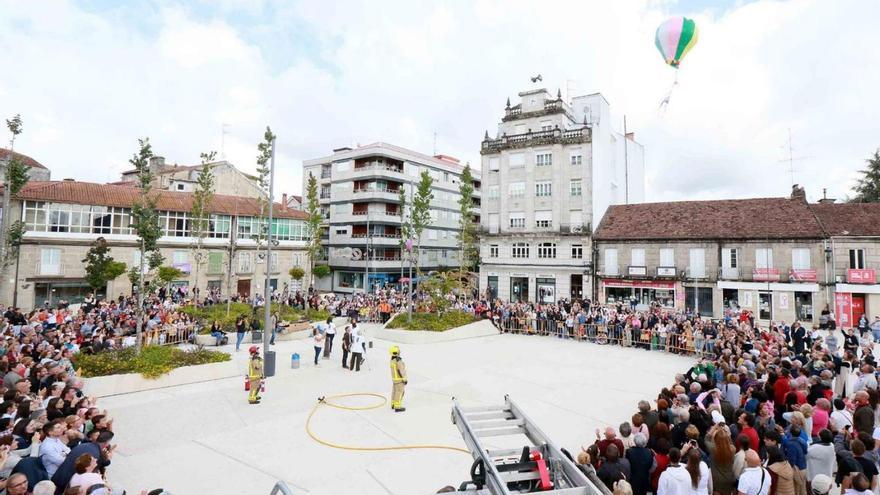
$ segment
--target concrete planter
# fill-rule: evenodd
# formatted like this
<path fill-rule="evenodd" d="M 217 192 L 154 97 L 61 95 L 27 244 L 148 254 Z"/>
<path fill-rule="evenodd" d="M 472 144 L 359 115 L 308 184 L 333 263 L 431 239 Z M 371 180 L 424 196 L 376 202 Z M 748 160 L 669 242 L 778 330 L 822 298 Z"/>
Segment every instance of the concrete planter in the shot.
<path fill-rule="evenodd" d="M 292 323 L 287 327 L 285 331 L 276 335 L 276 341 L 300 340 L 308 337 L 308 332 L 312 325 L 307 322 L 299 322 L 297 323 Z M 217 347 L 216 338 L 208 334 L 197 334 L 195 344 L 207 347 Z M 253 343 L 252 335 L 252 331 L 247 331 L 242 343 Z M 228 332 L 227 335 L 229 341 L 228 344 L 235 345 L 236 332 Z"/>
<path fill-rule="evenodd" d="M 380 339 L 395 342 L 409 344 L 425 344 L 458 340 L 499 334 L 497 328 L 492 324 L 490 320 L 482 320 L 473 323 L 441 332 L 429 331 L 407 330 L 391 329 L 384 327 L 377 331 L 374 336 Z"/>
<path fill-rule="evenodd" d="M 124 374 L 88 378 L 84 379 L 84 393 L 89 396 L 102 397 L 189 384 L 238 376 L 243 374 L 235 360 L 230 361 L 177 368 L 166 374 L 156 379 L 148 379 L 138 373 Z"/>

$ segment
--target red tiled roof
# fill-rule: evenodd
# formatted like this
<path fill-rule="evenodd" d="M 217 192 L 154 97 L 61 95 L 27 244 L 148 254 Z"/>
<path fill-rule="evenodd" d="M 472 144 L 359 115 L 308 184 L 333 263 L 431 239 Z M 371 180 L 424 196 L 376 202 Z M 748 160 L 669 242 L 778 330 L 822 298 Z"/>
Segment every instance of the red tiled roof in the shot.
<path fill-rule="evenodd" d="M 25 165 L 29 167 L 34 168 L 46 169 L 46 167 L 32 158 L 26 155 L 16 152 L 12 152 L 8 149 L 0 148 L 0 161 L 4 161 L 9 159 L 11 153 L 14 153 L 14 156 L 22 161 Z"/>
<path fill-rule="evenodd" d="M 880 203 L 828 203 L 810 205 L 828 234 L 834 236 L 880 236 Z"/>
<path fill-rule="evenodd" d="M 713 239 L 766 239 L 821 238 L 825 237 L 822 227 L 803 199 L 775 198 L 756 198 L 752 199 L 668 202 L 609 206 L 594 236 L 598 240 L 690 240 Z"/>
<path fill-rule="evenodd" d="M 140 198 L 140 190 L 132 184 L 105 184 L 70 181 L 29 181 L 17 196 L 17 199 L 89 205 L 124 207 L 130 207 Z M 210 213 L 249 216 L 257 216 L 260 212 L 259 201 L 255 198 L 215 194 L 209 206 Z M 187 212 L 192 210 L 193 193 L 160 190 L 155 192 L 159 197 L 157 205 L 159 210 Z M 308 215 L 302 211 L 292 209 L 276 202 L 272 214 L 278 218 L 307 219 Z"/>

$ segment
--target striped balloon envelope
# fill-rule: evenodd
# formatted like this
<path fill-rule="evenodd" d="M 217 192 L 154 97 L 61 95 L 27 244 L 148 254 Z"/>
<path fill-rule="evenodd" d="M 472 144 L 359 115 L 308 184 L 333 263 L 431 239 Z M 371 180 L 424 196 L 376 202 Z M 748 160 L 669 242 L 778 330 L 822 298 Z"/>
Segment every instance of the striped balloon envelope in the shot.
<path fill-rule="evenodd" d="M 677 69 L 681 61 L 697 42 L 699 33 L 696 23 L 691 19 L 680 16 L 670 17 L 657 28 L 655 36 L 655 44 L 667 64 Z"/>

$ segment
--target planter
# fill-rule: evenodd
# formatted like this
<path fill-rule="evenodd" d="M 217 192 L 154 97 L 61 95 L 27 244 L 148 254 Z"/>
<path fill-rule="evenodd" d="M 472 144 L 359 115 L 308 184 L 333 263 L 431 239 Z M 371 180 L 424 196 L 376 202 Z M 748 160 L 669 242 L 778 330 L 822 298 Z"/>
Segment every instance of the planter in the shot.
<path fill-rule="evenodd" d="M 234 360 L 177 368 L 166 374 L 156 379 L 148 379 L 137 373 L 113 375 L 88 378 L 84 378 L 84 393 L 89 396 L 102 397 L 143 391 L 227 378 L 241 376 L 242 372 Z"/>
<path fill-rule="evenodd" d="M 490 320 L 483 320 L 440 332 L 434 331 L 405 330 L 382 328 L 377 331 L 374 336 L 380 339 L 399 343 L 412 344 L 425 344 L 429 343 L 442 342 L 495 335 L 499 334 L 498 329 L 492 324 Z"/>

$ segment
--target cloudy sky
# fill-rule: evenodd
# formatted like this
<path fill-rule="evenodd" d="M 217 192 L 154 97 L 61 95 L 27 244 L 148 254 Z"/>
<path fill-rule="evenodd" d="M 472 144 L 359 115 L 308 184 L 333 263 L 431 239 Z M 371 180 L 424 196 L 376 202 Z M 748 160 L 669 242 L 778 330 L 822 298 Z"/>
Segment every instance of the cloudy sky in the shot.
<path fill-rule="evenodd" d="M 434 1 L 276 1 L 264 0 L 124 1 L 105 0 L 45 1 L 0 0 L 0 112 L 5 119 L 20 112 L 26 127 L 15 148 L 51 167 L 54 177 L 106 182 L 117 179 L 136 147 L 136 138 L 149 135 L 155 151 L 171 163 L 196 164 L 201 151 L 218 150 L 245 171 L 255 169 L 256 145 L 268 123 L 278 135 L 278 193 L 301 191 L 301 160 L 329 154 L 334 147 L 386 141 L 430 154 L 435 149 L 477 165 L 483 131 L 495 129 L 507 97 L 532 86 L 528 77 L 541 72 L 546 87 L 574 95 L 601 91 L 610 100 L 616 123 L 624 118 L 647 150 L 647 197 L 649 201 L 787 195 L 792 184 L 787 159 L 789 128 L 793 137 L 795 178 L 815 200 L 827 186 L 830 197 L 845 197 L 865 159 L 880 145 L 880 32 L 876 30 L 880 1 L 649 1 L 572 2 L 491 0 Z M 678 14 L 694 17 L 700 28 L 700 41 L 684 62 L 667 112 L 660 114 L 656 108 L 673 83 L 674 70 L 664 65 L 653 44 L 654 29 L 666 16 Z"/>

